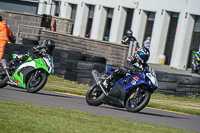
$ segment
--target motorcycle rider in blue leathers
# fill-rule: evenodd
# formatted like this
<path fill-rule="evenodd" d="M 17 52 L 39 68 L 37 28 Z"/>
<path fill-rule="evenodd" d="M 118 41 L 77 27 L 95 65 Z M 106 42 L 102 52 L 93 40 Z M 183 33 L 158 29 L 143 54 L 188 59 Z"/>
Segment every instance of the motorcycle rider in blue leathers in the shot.
<path fill-rule="evenodd" d="M 124 66 L 125 67 L 121 67 L 113 71 L 111 75 L 107 78 L 104 80 L 102 80 L 101 84 L 105 89 L 109 88 L 109 83 L 115 79 L 118 78 L 122 78 L 126 75 L 129 75 L 130 72 L 137 73 L 139 73 L 143 71 L 144 67 L 148 67 L 148 64 L 146 62 L 148 61 L 150 54 L 150 50 L 145 47 L 141 47 L 143 48 L 139 48 L 136 53 L 132 56 L 128 57 L 126 62 Z"/>
<path fill-rule="evenodd" d="M 198 68 L 197 68 L 200 64 L 200 51 L 199 51 L 195 53 L 193 58 L 192 67 L 192 71 L 193 73 L 196 72 L 194 73 L 198 72 Z"/>

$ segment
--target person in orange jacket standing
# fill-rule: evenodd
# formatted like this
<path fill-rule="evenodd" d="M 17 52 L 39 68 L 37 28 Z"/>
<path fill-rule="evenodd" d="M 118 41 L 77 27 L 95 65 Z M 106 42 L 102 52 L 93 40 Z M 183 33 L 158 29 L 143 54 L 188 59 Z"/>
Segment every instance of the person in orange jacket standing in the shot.
<path fill-rule="evenodd" d="M 9 43 L 9 37 L 12 37 L 12 33 L 11 32 L 7 26 L 5 20 L 4 22 L 1 16 L 0 17 L 0 67 L 1 65 L 1 59 L 3 58 L 4 54 L 5 46 L 8 41 Z"/>

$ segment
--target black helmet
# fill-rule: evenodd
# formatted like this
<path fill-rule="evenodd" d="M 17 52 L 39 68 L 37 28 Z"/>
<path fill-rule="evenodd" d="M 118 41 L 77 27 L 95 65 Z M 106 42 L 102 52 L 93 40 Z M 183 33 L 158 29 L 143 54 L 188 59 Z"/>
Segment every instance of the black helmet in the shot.
<path fill-rule="evenodd" d="M 55 47 L 55 41 L 51 39 L 47 39 L 43 41 L 42 47 L 44 47 L 46 49 L 47 53 L 51 54 L 53 51 Z"/>
<path fill-rule="evenodd" d="M 148 61 L 150 54 L 150 52 L 148 48 L 144 47 L 140 48 L 137 50 L 137 52 L 138 58 L 144 63 Z"/>
<path fill-rule="evenodd" d="M 133 33 L 132 30 L 128 29 L 126 31 L 126 35 L 131 36 L 132 36 Z"/>

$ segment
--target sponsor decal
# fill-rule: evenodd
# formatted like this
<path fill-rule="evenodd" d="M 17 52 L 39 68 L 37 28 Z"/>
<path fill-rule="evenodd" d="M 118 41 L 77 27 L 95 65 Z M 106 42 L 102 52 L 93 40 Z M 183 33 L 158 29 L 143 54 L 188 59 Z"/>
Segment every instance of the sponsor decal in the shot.
<path fill-rule="evenodd" d="M 14 78 L 15 79 L 13 79 L 16 83 L 21 84 L 19 81 Z"/>
<path fill-rule="evenodd" d="M 153 76 L 149 73 L 146 75 L 151 78 Z"/>
<path fill-rule="evenodd" d="M 134 85 L 136 84 L 136 80 L 132 80 L 131 84 Z"/>
<path fill-rule="evenodd" d="M 137 81 L 140 79 L 138 78 L 140 77 L 136 76 L 132 78 L 135 79 Z"/>

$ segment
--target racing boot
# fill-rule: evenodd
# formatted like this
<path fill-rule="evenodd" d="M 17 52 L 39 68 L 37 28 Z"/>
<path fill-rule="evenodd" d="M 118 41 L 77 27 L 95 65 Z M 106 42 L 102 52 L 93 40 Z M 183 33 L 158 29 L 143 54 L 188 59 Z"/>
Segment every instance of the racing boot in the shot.
<path fill-rule="evenodd" d="M 101 85 L 105 90 L 106 91 L 108 92 L 110 87 L 110 82 L 112 81 L 111 74 L 110 76 L 102 80 L 100 84 L 101 84 Z"/>

